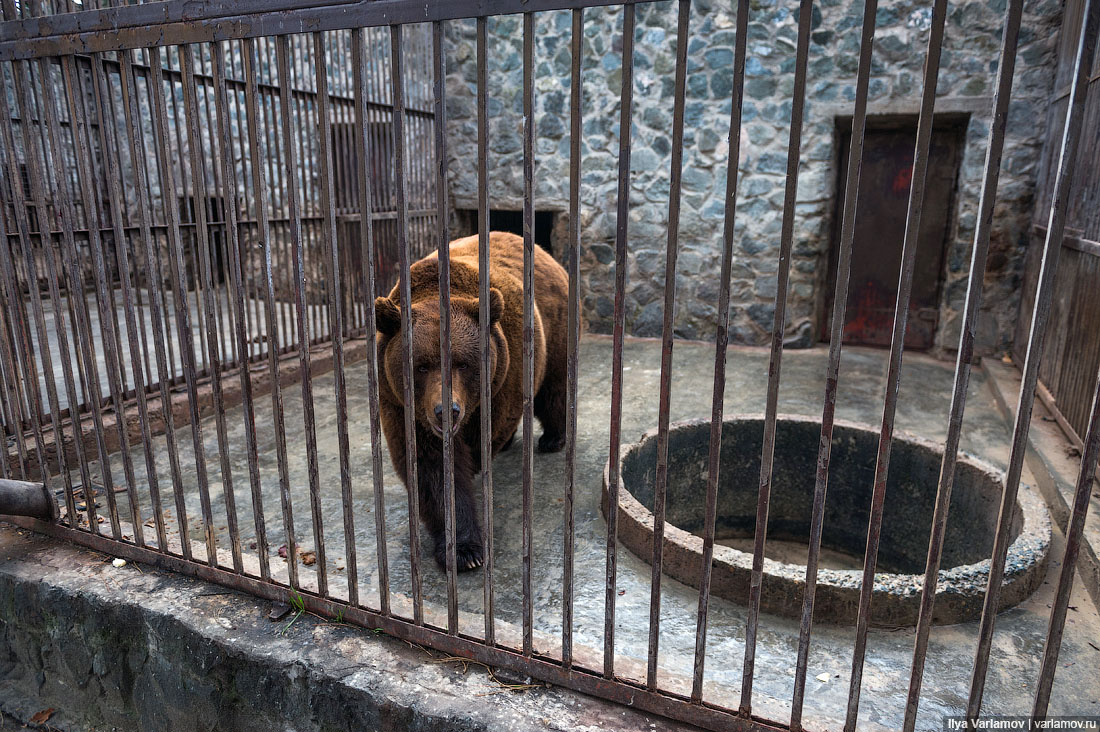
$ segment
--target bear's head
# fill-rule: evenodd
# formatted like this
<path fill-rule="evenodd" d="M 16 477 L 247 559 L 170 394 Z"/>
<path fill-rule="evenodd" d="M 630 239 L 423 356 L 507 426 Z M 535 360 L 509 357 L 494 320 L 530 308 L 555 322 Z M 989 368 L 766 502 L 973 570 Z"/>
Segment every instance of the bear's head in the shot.
<path fill-rule="evenodd" d="M 414 303 L 411 309 L 411 349 L 413 369 L 415 418 L 422 427 L 440 438 L 443 434 L 444 412 L 440 342 L 441 327 L 439 300 L 429 299 Z M 481 355 L 480 346 L 479 303 L 477 299 L 454 296 L 451 300 L 451 345 L 452 431 L 456 434 L 480 406 Z M 402 343 L 400 301 L 380 296 L 375 302 L 377 328 L 380 335 L 378 349 L 381 372 L 393 395 L 404 404 L 403 378 L 404 364 Z M 489 298 L 490 342 L 490 382 L 492 395 L 500 389 L 509 368 L 509 352 L 500 321 L 504 308 L 503 297 L 498 289 L 492 287 Z"/>

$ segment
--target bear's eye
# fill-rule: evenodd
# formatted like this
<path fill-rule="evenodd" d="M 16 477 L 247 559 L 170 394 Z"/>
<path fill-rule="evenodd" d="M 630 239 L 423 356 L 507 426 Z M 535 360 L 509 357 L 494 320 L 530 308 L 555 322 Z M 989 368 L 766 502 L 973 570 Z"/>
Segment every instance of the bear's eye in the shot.
<path fill-rule="evenodd" d="M 465 363 L 459 363 L 454 366 L 459 370 L 466 370 L 467 368 L 467 364 Z"/>
<path fill-rule="evenodd" d="M 427 366 L 421 365 L 417 367 L 417 371 L 422 374 L 426 374 L 429 370 Z"/>

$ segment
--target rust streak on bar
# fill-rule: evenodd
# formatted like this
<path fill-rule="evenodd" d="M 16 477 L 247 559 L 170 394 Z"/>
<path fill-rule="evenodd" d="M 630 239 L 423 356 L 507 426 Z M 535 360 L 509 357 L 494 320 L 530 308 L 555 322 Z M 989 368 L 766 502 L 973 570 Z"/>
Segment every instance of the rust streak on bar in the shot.
<path fill-rule="evenodd" d="M 1089 0 L 1085 10 L 1075 64 L 1074 76 L 1063 134 L 1051 208 L 1020 390 L 1010 454 L 992 553 L 988 582 L 979 629 L 979 635 L 966 712 L 968 721 L 979 717 L 1007 553 L 1011 538 L 1011 523 L 1016 511 L 1016 501 L 1028 440 L 1028 436 L 1047 328 L 1068 208 L 1071 201 L 1071 187 L 1084 118 L 1091 62 L 1094 57 L 1100 25 L 1100 0 Z"/>
<path fill-rule="evenodd" d="M 488 90 L 487 67 L 487 17 L 478 17 L 476 21 L 477 112 L 479 263 L 479 324 L 481 364 L 480 369 L 480 410 L 483 511 L 484 572 L 483 581 L 485 632 L 485 644 L 495 646 L 494 619 L 493 552 L 493 485 L 491 459 L 492 429 L 491 417 L 492 405 L 491 382 L 489 373 L 492 360 L 489 313 L 489 254 L 488 153 L 488 125 L 487 106 Z"/>
<path fill-rule="evenodd" d="M 399 288 L 401 315 L 401 331 L 403 362 L 403 386 L 406 480 L 409 510 L 409 544 L 414 621 L 417 625 L 423 624 L 423 608 L 420 572 L 419 519 L 419 485 L 417 469 L 417 442 L 414 409 L 414 378 L 413 373 L 410 262 L 408 235 L 408 210 L 406 196 L 406 157 L 404 73 L 401 26 L 390 26 L 391 51 L 391 85 L 394 109 L 393 118 L 395 181 L 397 212 L 397 227 L 400 268 Z"/>
<path fill-rule="evenodd" d="M 678 11 L 673 125 L 665 270 L 657 448 L 653 519 L 653 551 L 651 565 L 651 581 L 649 629 L 647 660 L 647 688 L 653 691 L 657 686 L 657 682 L 665 512 L 668 475 L 668 454 L 676 277 L 681 193 L 688 31 L 690 12 L 690 0 L 679 0 Z"/>
<path fill-rule="evenodd" d="M 380 614 L 387 617 L 390 611 L 385 519 L 385 503 L 383 475 L 382 441 L 378 387 L 379 383 L 376 343 L 377 339 L 374 295 L 375 291 L 375 247 L 371 209 L 372 182 L 368 166 L 364 165 L 359 168 L 358 186 L 361 217 L 359 235 L 365 263 L 364 269 L 363 296 L 366 301 L 366 318 L 368 392 L 376 545 L 379 580 Z M 366 161 L 370 143 L 366 100 L 368 91 L 369 80 L 364 72 L 368 52 L 364 36 L 369 32 L 364 29 L 353 30 L 353 63 L 356 122 L 356 143 L 359 159 Z"/>
<path fill-rule="evenodd" d="M 443 21 L 435 21 L 432 26 L 433 76 L 433 93 L 435 116 L 435 141 L 437 225 L 438 279 L 440 294 L 440 343 L 442 424 L 444 521 L 445 535 L 445 568 L 447 579 L 447 631 L 451 636 L 458 633 L 458 604 L 455 508 L 453 411 L 449 406 L 453 403 L 452 386 L 451 311 L 448 209 L 447 196 L 446 102 L 445 98 L 446 66 L 443 48 Z M 464 491 L 469 491 L 469 486 L 463 486 Z"/>
<path fill-rule="evenodd" d="M 194 48 L 181 49 L 185 110 L 188 132 L 192 194 L 196 219 L 196 240 L 198 248 L 195 254 L 199 261 L 199 277 L 203 298 L 203 308 L 200 316 L 200 330 L 205 329 L 215 415 L 215 427 L 220 460 L 221 478 L 234 570 L 240 573 L 243 567 L 231 470 L 228 452 L 228 441 L 222 392 L 222 353 L 210 260 L 210 238 L 207 205 L 206 175 L 203 151 L 197 95 L 199 91 L 194 78 Z M 207 530 L 213 533 L 212 511 L 207 520 L 212 523 Z M 201 443 L 196 448 L 196 455 L 200 452 Z M 204 505 L 204 513 L 211 509 Z M 200 472 L 200 485 L 204 477 Z"/>
<path fill-rule="evenodd" d="M 575 518 L 577 410 L 580 310 L 579 260 L 580 256 L 580 212 L 582 93 L 583 8 L 572 11 L 571 44 L 569 217 L 568 271 L 569 281 L 567 377 L 566 468 L 567 472 L 564 502 L 563 552 L 564 556 L 562 611 L 562 666 L 567 669 L 573 667 L 572 640 L 573 621 Z"/>
<path fill-rule="evenodd" d="M 533 453 L 534 343 L 534 283 L 533 272 L 534 250 L 534 123 L 534 17 L 533 13 L 523 13 L 523 166 L 524 196 L 522 217 L 523 245 L 523 287 L 522 450 L 522 642 L 524 655 L 530 656 L 533 651 L 533 603 L 532 599 L 533 523 Z"/>
<path fill-rule="evenodd" d="M 836 335 L 831 344 L 829 371 L 826 379 L 825 406 L 820 441 L 807 564 L 806 585 L 804 592 L 790 726 L 793 732 L 801 731 L 801 719 L 812 619 L 814 597 L 827 483 L 836 390 L 836 373 L 839 368 L 840 336 Z M 812 0 L 803 0 L 800 4 L 799 31 L 796 59 L 795 81 L 787 173 L 788 186 L 785 200 L 784 227 L 793 226 L 794 203 L 803 117 L 810 23 L 813 7 Z M 785 236 L 781 248 L 787 251 L 780 255 L 789 259 L 790 243 Z M 789 267 L 789 260 L 781 265 L 781 272 Z M 835 311 L 843 311 L 841 307 L 834 306 Z M 762 541 L 757 549 L 763 549 Z"/>
<path fill-rule="evenodd" d="M 749 616 L 745 634 L 745 669 L 741 676 L 740 712 L 747 715 L 752 707 L 752 682 L 756 669 L 756 647 L 760 616 L 760 596 L 763 580 L 764 547 L 767 543 L 772 471 L 775 449 L 775 429 L 779 400 L 779 382 L 783 353 L 783 333 L 787 323 L 787 297 L 791 266 L 791 251 L 794 229 L 794 214 L 801 156 L 803 114 L 805 103 L 806 65 L 810 55 L 808 18 L 813 12 L 813 3 L 804 1 L 799 6 L 799 41 L 795 51 L 794 87 L 791 111 L 791 130 L 787 153 L 787 185 L 783 200 L 783 223 L 780 241 L 779 268 L 775 290 L 775 310 L 771 335 L 771 355 L 768 365 L 768 392 L 764 409 L 763 442 L 760 453 L 760 479 L 757 497 L 756 533 L 752 546 L 752 573 L 749 583 Z M 864 35 L 860 58 L 862 75 L 857 82 L 857 115 L 860 103 L 866 106 L 868 65 L 870 57 L 870 40 L 868 34 L 875 24 L 875 11 L 864 8 Z M 849 167 L 849 183 L 854 170 L 858 179 L 858 167 Z M 846 199 L 855 207 L 855 196 Z"/>
<path fill-rule="evenodd" d="M 754 541 L 753 569 L 750 581 L 750 612 L 746 633 L 746 647 L 740 706 L 742 714 L 748 714 L 751 709 L 751 698 L 755 664 L 755 652 L 758 630 L 761 590 L 773 467 L 779 383 L 781 370 L 795 210 L 796 206 L 810 29 L 813 6 L 812 0 L 802 0 L 799 6 L 799 24 L 790 131 L 787 156 L 786 181 L 769 367 L 765 417 Z M 796 670 L 794 710 L 791 723 L 792 729 L 798 729 L 801 703 L 798 674 Z M 818 549 L 811 539 L 808 566 L 815 574 Z M 801 643 L 808 645 L 808 627 L 803 623 Z M 806 593 L 812 609 L 812 581 L 808 579 Z M 824 492 L 818 477 L 823 509 Z M 823 435 L 821 445 L 828 444 Z"/>
<path fill-rule="evenodd" d="M 720 284 L 710 427 L 703 541 L 691 700 L 694 704 L 702 702 L 711 575 L 713 556 L 720 465 L 730 302 L 730 283 L 734 252 L 734 235 L 737 197 L 744 82 L 747 47 L 747 31 L 749 0 L 738 0 L 735 34 L 734 81 L 728 139 L 729 145 L 726 167 L 726 182 L 724 208 L 723 253 L 720 275 Z M 747 671 L 742 677 L 752 675 Z"/>
<path fill-rule="evenodd" d="M 1062 637 L 1081 544 L 1085 521 L 1092 495 L 1094 477 L 1100 452 L 1100 370 L 1098 370 L 1090 418 L 1084 442 L 1078 479 L 1076 483 L 1071 515 L 1065 532 L 1066 542 L 1055 598 L 1051 614 L 1031 717 L 1034 723 L 1046 719 L 1050 696 L 1062 641 Z"/>
<path fill-rule="evenodd" d="M 152 71 L 150 79 L 153 137 L 157 142 L 158 170 L 161 174 L 160 184 L 162 195 L 172 184 L 171 158 L 166 151 L 168 132 L 165 109 L 163 76 L 161 72 L 161 51 L 150 51 L 150 67 Z M 172 478 L 176 509 L 176 522 L 185 559 L 191 559 L 190 527 L 187 518 L 187 503 L 184 498 L 183 472 L 179 465 L 179 453 L 172 419 L 165 419 L 165 435 L 168 452 L 168 464 L 172 471 Z M 168 220 L 168 253 L 174 252 L 173 243 L 179 241 L 179 225 L 175 206 L 164 206 L 165 214 Z M 145 244 L 145 261 L 151 265 L 161 260 L 148 233 L 142 233 Z M 165 375 L 163 361 L 158 355 L 157 368 L 161 370 L 161 404 L 172 404 Z M 141 124 L 136 118 L 137 110 L 131 110 L 129 123 L 131 130 L 131 149 L 136 148 L 136 141 L 140 140 Z M 169 315 L 165 312 L 163 329 L 170 350 L 173 340 Z M 155 319 L 161 312 L 162 304 L 158 302 L 153 311 Z M 161 326 L 157 326 L 156 342 L 161 343 Z M 159 289 L 162 281 L 161 273 L 157 273 L 155 280 Z M 149 203 L 152 210 L 152 189 L 145 187 L 150 196 Z M 175 258 L 169 260 L 171 270 L 175 272 Z M 179 306 L 179 295 L 173 297 L 174 305 Z M 183 346 L 180 346 L 180 359 L 183 359 Z M 175 196 L 175 188 L 171 187 L 171 196 Z M 168 293 L 163 293 L 165 304 Z M 131 105 L 136 107 L 136 98 Z M 173 276 L 173 287 L 177 280 Z"/>
<path fill-rule="evenodd" d="M 248 313 L 245 298 L 245 286 L 242 280 L 241 244 L 239 240 L 235 171 L 233 164 L 232 136 L 227 111 L 228 101 L 225 80 L 225 64 L 221 46 L 212 48 L 214 57 L 215 107 L 218 139 L 222 151 L 221 155 L 229 247 L 231 277 L 237 311 L 242 315 L 235 320 L 235 332 L 238 351 L 242 360 L 247 360 L 248 328 L 244 316 Z M 240 372 L 242 402 L 256 541 L 256 552 L 259 558 L 261 579 L 270 580 L 269 551 L 263 507 L 262 485 L 259 471 L 255 416 L 250 369 L 243 363 Z"/>
<path fill-rule="evenodd" d="M 108 150 L 119 151 L 114 124 L 107 122 L 118 117 L 112 105 L 108 105 L 110 96 L 106 87 L 106 74 L 99 59 L 92 58 L 91 67 L 101 148 L 105 163 L 116 257 L 119 264 L 119 273 L 130 355 L 148 483 L 150 488 L 159 547 L 162 551 L 166 544 L 154 456 L 152 452 L 147 399 L 135 322 L 134 297 L 128 277 L 128 242 L 123 230 L 124 223 L 122 209 L 124 201 L 120 184 L 120 158 Z M 128 443 L 125 421 L 119 418 L 117 422 L 135 540 L 139 545 L 144 543 L 133 469 L 129 453 L 125 448 Z M 85 193 L 84 207 L 86 212 L 92 210 L 87 192 L 94 189 L 91 159 L 78 143 L 78 156 L 85 160 L 79 167 L 86 176 L 82 178 L 81 188 Z M 120 366 L 120 374 L 112 380 L 117 415 L 123 411 L 124 380 L 125 372 Z M 103 282 L 113 290 L 109 280 L 109 270 L 101 255 L 96 258 L 104 271 Z M 44 81 L 48 110 L 53 110 L 51 85 Z M 55 155 L 54 170 L 64 169 L 60 155 Z M 115 330 L 111 335 L 120 359 L 121 351 Z M 101 249 L 106 249 L 101 238 L 91 235 L 90 243 L 93 247 L 98 238 Z M 56 120 L 47 116 L 47 128 L 51 129 Z M 117 310 L 112 304 L 111 311 L 112 323 L 117 317 Z M 66 58 L 62 63 L 71 64 L 72 58 Z M 57 147 L 52 141 L 51 148 Z"/>
<path fill-rule="evenodd" d="M 330 103 L 328 87 L 328 67 L 323 33 L 314 33 L 313 37 L 315 80 L 317 86 L 319 155 L 321 159 L 321 204 L 324 217 L 324 230 L 322 239 L 327 239 L 328 274 L 332 281 L 332 292 L 328 299 L 329 332 L 333 353 L 333 367 L 339 464 L 345 547 L 345 562 L 349 604 L 358 605 L 358 573 L 354 526 L 353 501 L 350 467 L 350 448 L 347 421 L 347 407 L 343 343 L 345 315 L 343 302 L 339 294 L 343 279 L 340 266 L 336 225 L 335 200 L 336 191 L 333 178 L 332 159 L 333 155 L 330 149 Z"/>
<path fill-rule="evenodd" d="M 34 421 L 32 427 L 39 465 L 40 478 L 46 489 L 50 489 L 49 466 L 46 457 L 42 427 L 45 423 L 37 371 L 31 348 L 31 340 L 16 276 L 13 271 L 11 290 L 18 303 L 16 308 L 22 342 L 18 348 L 24 368 L 24 381 L 30 386 L 28 397 Z M 43 367 L 46 377 L 47 399 L 52 411 L 57 403 L 56 384 L 52 378 L 52 370 L 40 293 L 25 206 L 16 212 L 21 234 L 26 233 L 21 238 L 28 288 L 32 296 L 32 311 L 36 322 Z M 44 248 L 52 246 L 49 236 L 43 234 L 47 227 L 47 210 L 42 202 L 42 189 L 37 179 L 37 156 L 33 146 L 27 145 L 26 150 L 28 176 L 39 217 L 38 223 L 40 243 Z M 23 101 L 23 79 L 13 65 L 12 73 L 22 119 L 29 119 L 23 110 L 31 105 Z M 8 115 L 4 115 L 4 139 L 12 162 L 16 160 L 16 150 L 12 141 L 12 125 Z M 19 176 L 19 165 L 10 165 L 12 188 L 22 197 L 22 181 Z M 59 410 L 53 412 L 55 437 L 59 435 Z M 25 131 L 23 136 L 24 142 L 35 137 Z M 12 261 L 9 252 L 5 251 L 5 265 Z M 0 244 L 6 251 L 10 243 L 5 239 Z M 0 94 L 7 98 L 2 84 L 0 84 Z M 63 464 L 63 454 L 59 456 Z"/>
<path fill-rule="evenodd" d="M 993 102 L 993 110 L 978 217 L 957 359 L 947 435 L 941 464 L 926 563 L 903 727 L 903 732 L 914 732 L 930 631 L 940 563 L 953 484 L 971 371 L 975 336 L 982 300 L 982 295 L 1008 111 L 1022 12 L 1023 0 L 1010 0 L 1006 9 L 1003 38 L 998 73 L 998 83 Z"/>
<path fill-rule="evenodd" d="M 281 85 L 280 102 L 282 145 L 287 157 L 286 182 L 290 219 L 289 226 L 292 249 L 294 296 L 299 338 L 297 345 L 301 375 L 303 420 L 306 434 L 307 465 L 317 579 L 320 595 L 327 595 L 327 566 L 320 498 L 319 472 L 311 375 L 311 364 L 305 295 L 304 246 L 302 239 L 297 159 L 294 144 L 294 129 L 291 117 L 292 102 L 289 95 L 290 65 L 290 50 L 287 36 L 277 38 L 276 54 Z M 287 564 L 294 564 L 298 558 L 288 551 Z"/>
<path fill-rule="evenodd" d="M 266 147 L 260 140 L 254 41 L 244 40 L 243 55 L 246 86 L 246 105 L 249 140 L 249 154 L 252 161 L 252 182 L 263 251 L 261 259 L 266 323 L 268 374 L 271 384 L 272 408 L 280 489 L 280 500 L 288 560 L 296 556 L 297 545 L 294 528 L 293 505 L 290 493 L 288 460 L 286 452 L 285 419 L 281 385 L 278 378 L 278 358 L 280 335 L 277 324 L 272 265 L 272 232 L 268 216 L 268 186 L 264 176 L 264 166 L 256 163 L 266 158 L 270 164 L 271 156 L 265 155 Z M 299 587 L 297 561 L 288 561 L 288 583 L 293 588 Z"/>
<path fill-rule="evenodd" d="M 627 261 L 627 235 L 629 216 L 630 162 L 633 88 L 634 44 L 636 13 L 633 5 L 625 5 L 623 16 L 622 55 L 622 82 L 620 102 L 620 119 L 616 221 L 615 290 L 612 367 L 611 373 L 612 385 L 610 412 L 610 440 L 608 473 L 606 571 L 604 636 L 604 678 L 614 680 L 615 605 L 616 601 L 618 500 L 621 478 L 621 434 L 623 367 L 622 356 L 625 326 L 625 296 Z"/>
<path fill-rule="evenodd" d="M 932 25 L 925 64 L 925 78 L 918 124 L 898 285 L 877 455 L 864 557 L 864 566 L 858 610 L 845 727 L 845 732 L 854 732 L 858 718 L 858 710 L 871 610 L 871 602 L 880 541 L 894 426 L 901 375 L 905 336 L 908 320 L 929 159 L 934 109 L 946 12 L 946 0 L 933 5 Z"/>
<path fill-rule="evenodd" d="M 184 354 L 184 368 L 191 412 L 191 427 L 207 551 L 207 562 L 214 566 L 218 564 L 212 504 L 209 489 L 205 449 L 198 397 L 198 376 L 194 358 L 193 338 L 189 311 L 185 301 L 182 308 L 177 304 L 177 323 L 180 329 L 181 350 Z M 190 165 L 193 191 L 191 216 L 193 221 L 197 221 L 195 234 L 198 244 L 191 248 L 194 257 L 204 261 L 195 263 L 200 272 L 205 272 L 205 252 L 199 252 L 207 243 L 205 207 L 200 205 L 203 197 L 197 194 L 204 186 L 200 148 L 194 82 L 187 83 L 187 73 L 191 70 L 192 50 L 189 46 L 176 48 L 184 74 L 182 86 L 185 123 L 187 127 L 188 149 L 192 151 Z M 196 293 L 196 318 L 200 333 L 200 346 L 209 346 L 215 342 L 203 339 L 204 315 L 209 311 L 199 297 L 210 290 L 205 285 L 206 278 L 201 275 Z M 177 294 L 187 292 L 187 271 L 182 260 L 184 247 L 181 243 L 176 250 L 178 259 L 176 285 Z M 209 366 L 212 355 L 204 350 L 204 362 Z M 181 185 L 186 189 L 186 178 Z"/>

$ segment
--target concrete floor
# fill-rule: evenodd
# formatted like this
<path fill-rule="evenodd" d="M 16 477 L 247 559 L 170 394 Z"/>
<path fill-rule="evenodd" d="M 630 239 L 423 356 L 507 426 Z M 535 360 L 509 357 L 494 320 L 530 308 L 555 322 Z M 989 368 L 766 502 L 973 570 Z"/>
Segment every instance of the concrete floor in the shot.
<path fill-rule="evenodd" d="M 611 339 L 591 335 L 582 342 L 578 414 L 574 644 L 599 650 L 603 645 L 606 525 L 599 511 L 600 483 L 609 443 Z M 986 714 L 1021 714 L 1030 710 L 1062 544 L 1055 535 L 1047 580 L 1029 600 L 999 615 L 984 705 Z M 547 638 L 560 637 L 565 453 L 535 456 L 534 604 L 537 647 L 554 652 Z M 346 369 L 355 529 L 361 596 L 369 606 L 378 606 L 366 367 L 362 362 Z M 496 618 L 503 623 L 521 623 L 521 444 L 494 461 Z M 1100 635 L 1100 618 L 1079 582 L 1074 594 L 1051 705 L 1051 714 L 1100 714 L 1100 679 L 1094 671 L 1100 654 L 1091 643 Z M 861 729 L 897 729 L 901 724 L 913 643 L 911 628 L 871 630 L 861 705 Z M 942 716 L 957 713 L 965 704 L 978 624 L 969 623 L 932 630 L 919 729 L 942 729 Z M 810 729 L 836 729 L 844 718 L 853 629 L 817 624 L 812 641 L 804 722 Z M 944 439 L 954 366 L 919 354 L 906 355 L 896 428 L 935 440 Z M 797 621 L 764 615 L 758 642 L 754 703 L 755 713 L 784 723 L 789 718 L 798 631 Z M 345 570 L 333 378 L 329 375 L 314 379 L 325 541 L 332 584 L 337 585 Z M 705 700 L 735 708 L 740 687 L 746 610 L 739 604 L 712 598 L 709 623 Z M 685 694 L 690 688 L 698 591 L 666 578 L 663 583 L 659 678 L 662 686 Z M 620 548 L 616 640 L 619 668 L 644 670 L 650 598 L 650 566 Z M 633 441 L 657 424 L 660 343 L 655 340 L 629 340 L 624 351 L 623 442 Z M 887 353 L 878 349 L 848 348 L 842 366 L 836 417 L 876 425 L 880 422 Z M 671 419 L 709 417 L 714 355 L 712 344 L 675 343 Z M 974 371 L 961 448 L 1001 467 L 1008 458 L 1008 428 L 989 394 L 982 371 Z M 785 413 L 820 416 L 827 350 L 817 348 L 785 353 L 778 408 Z M 292 384 L 284 392 L 296 534 L 304 549 L 316 548 L 311 528 L 300 389 Z M 385 467 L 386 539 L 392 592 L 410 595 L 406 494 L 386 456 Z M 760 349 L 730 348 L 725 413 L 763 411 L 768 353 Z M 262 397 L 257 406 L 261 479 L 273 567 L 283 561 L 273 555 L 283 541 L 270 397 Z M 242 412 L 239 408 L 227 412 L 234 493 L 246 551 L 254 535 Z M 203 425 L 219 547 L 228 547 L 216 433 L 212 418 Z M 186 429 L 177 431 L 192 538 L 201 538 L 201 517 L 190 437 Z M 482 576 L 477 573 L 459 576 L 460 607 L 474 616 L 468 627 L 481 632 Z M 423 575 L 424 601 L 442 606 L 446 597 L 445 577 L 425 555 Z M 172 490 L 163 438 L 156 439 L 161 491 Z M 140 448 L 133 452 L 139 483 L 145 480 Z M 149 518 L 147 494 L 142 484 L 143 517 Z M 815 678 L 830 673 L 827 683 Z"/>

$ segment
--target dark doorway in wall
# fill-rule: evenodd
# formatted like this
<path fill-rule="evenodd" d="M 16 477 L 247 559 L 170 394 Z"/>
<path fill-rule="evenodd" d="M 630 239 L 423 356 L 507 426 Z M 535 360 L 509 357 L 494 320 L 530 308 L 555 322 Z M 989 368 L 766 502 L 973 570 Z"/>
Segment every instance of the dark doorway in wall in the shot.
<path fill-rule="evenodd" d="M 506 231 L 523 236 L 523 212 L 519 210 L 489 209 L 489 231 Z M 556 254 L 553 249 L 554 211 L 536 211 L 534 225 L 534 241 L 552 255 Z M 456 213 L 458 228 L 456 235 L 470 235 L 479 232 L 479 211 L 475 209 L 458 209 Z"/>
<path fill-rule="evenodd" d="M 861 175 L 843 343 L 886 346 L 890 345 L 912 173 L 917 117 L 868 118 Z M 937 116 L 934 124 L 905 343 L 906 348 L 924 350 L 933 346 L 938 321 L 946 245 L 954 225 L 957 179 L 967 115 Z M 839 150 L 837 188 L 821 333 L 827 340 L 830 328 L 844 201 L 844 190 L 851 139 L 851 120 L 838 120 Z"/>

